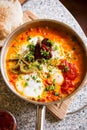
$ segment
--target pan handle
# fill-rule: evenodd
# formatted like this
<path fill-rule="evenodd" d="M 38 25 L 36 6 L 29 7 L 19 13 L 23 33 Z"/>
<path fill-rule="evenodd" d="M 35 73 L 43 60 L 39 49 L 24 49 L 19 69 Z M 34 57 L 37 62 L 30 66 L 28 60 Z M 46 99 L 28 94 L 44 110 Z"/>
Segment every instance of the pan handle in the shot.
<path fill-rule="evenodd" d="M 37 105 L 37 111 L 36 115 L 37 113 L 36 124 L 36 130 L 44 130 L 44 126 L 45 116 L 46 106 L 41 105 Z"/>

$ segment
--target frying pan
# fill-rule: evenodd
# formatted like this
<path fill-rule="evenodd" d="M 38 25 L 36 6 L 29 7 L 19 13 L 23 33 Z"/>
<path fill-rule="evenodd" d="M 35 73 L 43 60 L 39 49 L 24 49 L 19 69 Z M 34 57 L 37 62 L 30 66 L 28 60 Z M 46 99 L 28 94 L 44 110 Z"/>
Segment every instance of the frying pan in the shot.
<path fill-rule="evenodd" d="M 11 91 L 21 98 L 27 101 L 36 105 L 37 105 L 37 113 L 36 126 L 36 130 L 43 130 L 44 128 L 44 123 L 45 115 L 46 105 L 50 105 L 54 103 L 59 103 L 60 101 L 61 100 L 56 101 L 48 102 L 45 103 L 45 102 L 34 101 L 26 98 L 21 95 L 13 88 L 9 82 L 6 74 L 5 63 L 7 51 L 9 47 L 9 45 L 11 42 L 16 36 L 30 28 L 37 27 L 43 27 L 47 26 L 51 28 L 56 29 L 58 31 L 60 30 L 65 31 L 73 35 L 78 39 L 79 43 L 79 44 L 83 49 L 85 63 L 84 70 L 85 70 L 83 76 L 83 78 L 81 82 L 77 88 L 77 89 L 73 91 L 70 95 L 63 99 L 62 100 L 63 101 L 77 93 L 86 83 L 87 75 L 87 47 L 83 40 L 80 37 L 72 28 L 65 24 L 61 22 L 53 20 L 47 19 L 48 20 L 44 19 L 38 19 L 40 20 L 36 20 L 26 23 L 19 27 L 9 35 L 1 52 L 1 71 L 3 78 L 6 83 L 6 84 L 11 90 Z"/>

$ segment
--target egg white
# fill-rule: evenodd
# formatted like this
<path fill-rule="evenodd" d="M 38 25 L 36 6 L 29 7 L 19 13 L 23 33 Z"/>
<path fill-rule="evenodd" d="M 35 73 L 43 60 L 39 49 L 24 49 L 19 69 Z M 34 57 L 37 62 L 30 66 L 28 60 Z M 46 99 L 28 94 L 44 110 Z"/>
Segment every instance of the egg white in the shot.
<path fill-rule="evenodd" d="M 53 68 L 51 73 L 50 76 L 53 82 L 53 80 L 55 80 L 55 84 L 59 85 L 63 85 L 62 84 L 64 80 L 63 74 L 62 74 L 61 70 L 60 70 L 57 68 Z"/>
<path fill-rule="evenodd" d="M 29 42 L 34 44 L 35 46 L 37 43 L 38 39 L 42 41 L 43 39 L 43 37 L 38 35 L 39 36 L 36 36 L 30 39 Z"/>
<path fill-rule="evenodd" d="M 61 45 L 62 44 L 59 44 L 55 42 L 52 48 L 52 59 L 56 58 L 61 59 L 63 59 L 65 57 L 64 50 Z M 58 49 L 55 49 L 56 46 Z"/>
<path fill-rule="evenodd" d="M 34 37 L 32 37 L 29 41 L 25 41 L 20 49 L 21 50 L 17 53 L 21 54 L 25 51 L 27 50 L 27 45 L 29 45 L 31 43 L 35 45 L 37 44 L 38 39 L 42 41 L 43 39 L 43 37 L 38 35 Z"/>
<path fill-rule="evenodd" d="M 36 73 L 33 73 L 29 75 L 28 74 L 26 75 L 21 75 L 21 78 L 18 78 L 16 82 L 16 88 L 18 92 L 22 93 L 25 97 L 36 98 L 39 96 L 41 96 L 42 92 L 43 92 L 44 88 L 42 81 L 38 76 Z M 36 77 L 36 80 L 35 80 L 31 77 Z M 26 87 L 25 84 L 25 83 L 27 83 Z M 37 82 L 38 81 L 40 82 Z"/>

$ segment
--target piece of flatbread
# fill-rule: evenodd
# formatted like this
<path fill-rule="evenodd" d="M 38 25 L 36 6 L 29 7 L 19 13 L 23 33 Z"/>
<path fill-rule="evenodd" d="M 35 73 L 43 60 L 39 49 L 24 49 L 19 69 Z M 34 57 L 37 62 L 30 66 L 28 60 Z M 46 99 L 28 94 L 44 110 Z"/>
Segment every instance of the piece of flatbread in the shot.
<path fill-rule="evenodd" d="M 19 1 L 17 0 L 0 0 L 0 46 L 3 46 L 5 40 L 10 33 L 16 28 L 23 23 L 23 14 L 21 6 Z"/>

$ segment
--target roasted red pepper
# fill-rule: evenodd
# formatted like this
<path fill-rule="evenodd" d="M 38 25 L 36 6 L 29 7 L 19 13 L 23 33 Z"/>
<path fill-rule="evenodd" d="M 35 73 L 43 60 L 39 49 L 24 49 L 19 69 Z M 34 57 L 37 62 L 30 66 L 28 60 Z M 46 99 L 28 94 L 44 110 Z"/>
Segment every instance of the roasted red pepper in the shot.
<path fill-rule="evenodd" d="M 58 65 L 59 69 L 61 69 L 65 78 L 67 77 L 68 79 L 73 80 L 78 76 L 78 73 L 75 65 L 71 63 L 70 64 L 67 60 L 63 60 L 59 66 Z"/>
<path fill-rule="evenodd" d="M 64 60 L 60 62 L 62 63 L 57 67 L 62 70 L 64 78 L 64 81 L 61 87 L 61 91 L 64 93 L 65 93 L 69 94 L 70 92 L 71 91 L 72 91 L 74 87 L 75 87 L 73 82 L 76 78 L 78 75 L 78 73 L 75 65 L 71 63 L 70 64 L 67 60 Z"/>
<path fill-rule="evenodd" d="M 73 80 L 71 80 L 67 78 L 65 78 L 63 83 L 61 87 L 61 89 L 62 93 L 66 93 L 69 94 L 72 89 L 73 91 L 74 86 L 75 87 L 72 81 Z"/>

